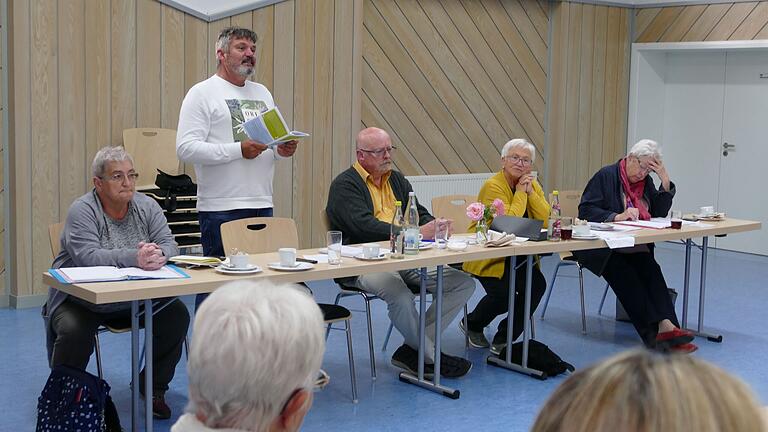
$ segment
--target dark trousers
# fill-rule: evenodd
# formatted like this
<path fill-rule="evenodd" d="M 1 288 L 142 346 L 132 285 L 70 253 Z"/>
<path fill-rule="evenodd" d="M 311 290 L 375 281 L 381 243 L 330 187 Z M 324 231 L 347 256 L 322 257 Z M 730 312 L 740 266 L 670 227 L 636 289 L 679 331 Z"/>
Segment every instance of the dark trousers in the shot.
<path fill-rule="evenodd" d="M 638 333 L 646 345 L 651 347 L 655 345 L 655 337 L 658 331 L 658 323 L 664 319 L 669 319 L 675 326 L 679 326 L 673 303 L 670 298 L 667 286 L 660 267 L 650 252 L 641 252 L 628 254 L 612 253 L 603 271 L 602 275 L 610 285 L 627 313 Z"/>
<path fill-rule="evenodd" d="M 51 366 L 64 365 L 85 370 L 94 349 L 94 336 L 98 327 L 106 322 L 117 320 L 130 322 L 130 310 L 108 313 L 97 313 L 76 302 L 67 299 L 55 310 L 51 318 L 51 325 L 54 337 Z M 154 315 L 153 322 L 153 392 L 165 392 L 174 375 L 175 368 L 181 357 L 181 352 L 189 323 L 189 314 L 186 307 L 179 299 L 174 299 L 170 304 Z M 140 385 L 142 389 L 144 382 L 142 378 Z"/>
<path fill-rule="evenodd" d="M 201 233 L 201 242 L 203 249 L 203 255 L 208 256 L 222 257 L 228 255 L 224 250 L 221 234 L 220 226 L 224 223 L 236 220 L 254 217 L 273 217 L 273 208 L 261 208 L 259 209 L 239 209 L 224 211 L 201 211 L 198 215 Z M 198 294 L 196 297 L 195 308 L 197 309 L 204 299 L 209 295 L 207 294 Z"/>
<path fill-rule="evenodd" d="M 480 332 L 498 316 L 508 312 L 509 290 L 509 282 L 511 267 L 511 260 L 507 257 L 504 273 L 501 279 L 490 277 L 477 277 L 487 293 L 468 316 L 467 322 L 469 330 Z M 512 341 L 516 340 L 523 332 L 524 321 L 524 301 L 527 263 L 525 256 L 517 257 L 518 264 L 522 263 L 515 272 L 515 304 Z M 530 313 L 532 316 L 546 290 L 545 278 L 538 267 L 534 266 L 532 270 L 531 301 Z M 499 323 L 497 332 L 492 343 L 497 344 L 505 343 L 507 336 L 507 321 L 506 317 Z"/>

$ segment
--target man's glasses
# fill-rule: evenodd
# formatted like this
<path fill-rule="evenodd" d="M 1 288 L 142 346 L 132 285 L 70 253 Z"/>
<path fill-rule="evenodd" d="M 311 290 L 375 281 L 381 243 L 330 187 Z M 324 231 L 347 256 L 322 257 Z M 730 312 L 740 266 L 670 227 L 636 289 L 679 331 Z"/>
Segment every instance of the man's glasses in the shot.
<path fill-rule="evenodd" d="M 134 172 L 130 172 L 127 174 L 121 172 L 117 172 L 109 176 L 105 176 L 99 177 L 103 180 L 107 180 L 116 183 L 123 183 L 127 179 L 131 183 L 135 183 L 140 175 Z"/>
<path fill-rule="evenodd" d="M 532 164 L 532 160 L 527 158 L 522 158 L 516 155 L 512 155 L 510 156 L 506 156 L 505 159 L 506 159 L 514 164 L 520 163 L 524 166 L 528 166 Z"/>
<path fill-rule="evenodd" d="M 393 151 L 397 149 L 396 145 L 389 147 L 376 150 L 357 149 L 360 151 L 371 154 L 377 157 L 379 157 L 383 156 L 387 152 L 391 154 Z"/>

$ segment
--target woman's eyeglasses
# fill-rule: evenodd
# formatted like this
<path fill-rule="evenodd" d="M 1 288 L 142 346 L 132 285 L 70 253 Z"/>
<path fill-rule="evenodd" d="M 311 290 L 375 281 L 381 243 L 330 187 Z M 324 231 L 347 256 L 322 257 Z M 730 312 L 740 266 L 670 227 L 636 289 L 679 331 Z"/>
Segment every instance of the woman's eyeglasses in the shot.
<path fill-rule="evenodd" d="M 524 166 L 528 166 L 531 165 L 532 161 L 531 159 L 525 158 L 520 157 L 516 155 L 510 155 L 512 156 L 507 156 L 504 158 L 514 164 L 520 163 Z"/>

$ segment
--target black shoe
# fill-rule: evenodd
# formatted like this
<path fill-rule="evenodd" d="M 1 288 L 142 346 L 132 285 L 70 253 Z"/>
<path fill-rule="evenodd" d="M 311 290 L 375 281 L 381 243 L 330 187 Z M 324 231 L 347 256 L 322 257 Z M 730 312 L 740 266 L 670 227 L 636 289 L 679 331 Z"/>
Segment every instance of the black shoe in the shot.
<path fill-rule="evenodd" d="M 395 351 L 392 357 L 391 362 L 393 365 L 406 371 L 418 377 L 418 351 L 406 344 L 403 344 Z M 424 377 L 430 379 L 434 377 L 434 364 L 425 364 L 424 371 Z M 441 368 L 443 364 L 441 361 Z"/>
<path fill-rule="evenodd" d="M 466 324 L 463 318 L 459 321 L 459 327 L 462 332 L 467 336 L 468 340 L 470 346 L 477 348 L 488 348 L 490 345 L 487 339 L 482 331 L 479 332 L 470 330 Z"/>
<path fill-rule="evenodd" d="M 165 401 L 164 396 L 164 392 L 154 391 L 152 401 L 152 414 L 154 418 L 163 420 L 171 418 L 172 411 Z M 141 398 L 145 398 L 145 395 L 143 389 L 140 389 Z"/>
<path fill-rule="evenodd" d="M 463 358 L 442 353 L 441 354 L 441 358 L 440 367 L 441 365 L 440 375 L 447 378 L 456 378 L 464 376 L 471 370 L 472 366 L 471 362 Z"/>

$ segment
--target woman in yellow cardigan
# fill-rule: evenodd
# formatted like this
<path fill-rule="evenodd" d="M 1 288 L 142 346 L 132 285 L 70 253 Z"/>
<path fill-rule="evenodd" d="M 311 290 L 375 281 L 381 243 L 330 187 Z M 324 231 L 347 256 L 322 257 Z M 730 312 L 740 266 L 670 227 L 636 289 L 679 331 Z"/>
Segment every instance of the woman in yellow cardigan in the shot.
<path fill-rule="evenodd" d="M 544 196 L 543 190 L 531 173 L 531 169 L 535 158 L 535 146 L 523 139 L 513 139 L 505 144 L 501 152 L 502 169 L 483 184 L 478 196 L 478 201 L 488 206 L 497 198 L 503 201 L 507 215 L 537 219 L 547 222 L 551 207 Z M 498 258 L 486 260 L 467 262 L 463 264 L 463 270 L 476 276 L 487 293 L 467 318 L 467 322 L 461 321 L 460 328 L 468 335 L 471 346 L 479 348 L 491 347 L 491 352 L 498 355 L 506 344 L 507 330 L 507 319 L 501 320 L 491 345 L 485 337 L 483 331 L 497 316 L 508 312 L 508 292 L 510 272 L 509 259 Z M 513 341 L 521 334 L 523 329 L 523 298 L 517 298 L 524 294 L 526 263 L 525 257 L 517 257 L 519 265 L 515 272 L 517 291 L 515 301 L 515 310 L 513 328 Z M 535 311 L 546 289 L 546 281 L 537 266 L 532 271 L 532 284 L 531 315 Z M 472 222 L 468 230 L 473 231 L 476 222 Z"/>

